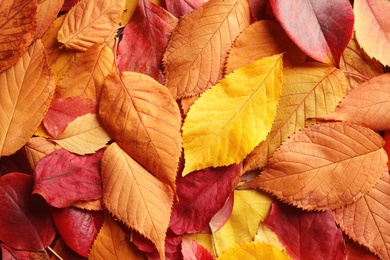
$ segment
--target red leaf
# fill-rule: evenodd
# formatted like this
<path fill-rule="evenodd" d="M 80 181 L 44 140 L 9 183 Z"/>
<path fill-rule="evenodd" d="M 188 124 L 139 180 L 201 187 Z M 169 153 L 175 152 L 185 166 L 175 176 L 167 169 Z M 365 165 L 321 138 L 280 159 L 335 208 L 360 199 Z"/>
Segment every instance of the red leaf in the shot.
<path fill-rule="evenodd" d="M 165 0 L 167 10 L 171 13 L 176 17 L 179 18 L 184 15 L 191 12 L 195 9 L 196 9 L 206 2 L 208 1 L 206 0 Z"/>
<path fill-rule="evenodd" d="M 346 236 L 345 235 L 345 240 L 346 246 L 348 250 L 348 260 L 360 260 L 362 259 L 367 260 L 377 260 L 378 258 L 365 247 L 350 239 Z"/>
<path fill-rule="evenodd" d="M 238 183 L 240 174 L 242 170 L 242 163 L 229 166 L 216 168 L 210 168 L 191 173 L 182 178 L 177 178 L 177 194 L 179 199 L 179 203 L 174 204 L 169 226 L 175 234 L 191 233 L 195 233 L 203 230 L 217 211 L 222 208 L 226 200 Z"/>
<path fill-rule="evenodd" d="M 11 173 L 5 175 L 0 178 L 0 196 L 1 200 L 0 205 L 0 240 L 7 245 L 15 249 L 30 251 L 35 251 L 42 250 L 51 244 L 56 233 L 54 225 L 50 216 L 48 207 L 41 198 L 37 197 L 31 195 L 33 180 L 32 176 L 20 173 Z"/>
<path fill-rule="evenodd" d="M 65 243 L 73 250 L 82 256 L 87 257 L 90 249 L 96 237 L 98 232 L 103 224 L 104 217 L 103 212 L 97 211 L 87 211 L 71 207 L 60 209 L 52 208 L 51 213 L 57 229 Z"/>
<path fill-rule="evenodd" d="M 163 84 L 164 80 L 162 65 L 162 58 L 172 31 L 177 23 L 177 19 L 161 7 L 150 2 L 150 0 L 139 0 L 138 5 L 131 19 L 124 29 L 123 33 L 123 37 L 118 47 L 118 53 L 117 57 L 118 63 L 118 67 L 120 71 L 134 71 L 149 75 L 162 84 Z"/>
<path fill-rule="evenodd" d="M 200 245 L 195 241 L 187 238 L 188 239 L 183 239 L 182 246 L 182 251 L 184 259 L 189 260 L 195 260 L 199 259 L 206 260 L 210 260 L 214 259 L 210 252 Z"/>
<path fill-rule="evenodd" d="M 342 54 L 352 36 L 353 31 L 354 17 L 352 7 L 348 0 L 329 1 L 317 0 L 300 1 L 296 0 L 269 0 L 276 17 L 288 35 L 295 43 L 299 47 L 307 54 L 311 57 L 322 62 L 338 65 Z"/>
<path fill-rule="evenodd" d="M 97 113 L 97 101 L 90 99 L 85 99 L 81 97 L 72 97 L 70 98 L 57 98 L 53 100 L 49 109 L 43 121 L 43 123 L 48 133 L 55 139 L 64 131 L 68 124 L 78 117 L 90 113 Z"/>
<path fill-rule="evenodd" d="M 61 9 L 61 12 L 65 12 L 69 11 L 72 7 L 80 1 L 81 0 L 64 0 L 64 3 Z"/>
<path fill-rule="evenodd" d="M 95 154 L 82 156 L 73 154 L 64 149 L 60 149 L 53 152 L 40 160 L 36 167 L 34 176 L 35 184 L 33 193 L 42 195 L 49 204 L 55 207 L 67 207 L 80 200 L 88 201 L 89 200 L 96 200 L 102 198 L 102 192 L 100 170 L 100 162 L 103 155 L 103 150 L 99 150 Z"/>
<path fill-rule="evenodd" d="M 232 192 L 225 202 L 222 208 L 214 215 L 210 221 L 209 226 L 211 229 L 212 233 L 214 233 L 221 229 L 224 224 L 226 223 L 230 216 L 232 212 L 234 204 L 234 193 Z"/>
<path fill-rule="evenodd" d="M 22 148 L 15 153 L 9 156 L 4 156 L 0 158 L 0 176 L 1 176 L 8 173 L 15 172 L 20 172 L 33 175 L 33 170 L 32 170 L 28 161 L 26 155 L 24 148 Z"/>
<path fill-rule="evenodd" d="M 53 250 L 63 259 L 81 260 L 85 260 L 88 258 L 83 257 L 72 250 L 70 249 L 62 239 L 58 239 L 55 243 Z M 52 258 L 53 260 L 57 260 L 57 258 Z"/>
<path fill-rule="evenodd" d="M 28 259 L 32 259 L 41 260 L 48 259 L 48 257 L 44 252 L 40 251 L 36 252 L 37 251 L 25 251 L 17 250 L 7 247 L 4 245 L 0 245 L 2 256 L 1 254 L 1 259 L 4 260 L 11 260 Z"/>
<path fill-rule="evenodd" d="M 249 3 L 250 10 L 253 16 L 257 21 L 262 20 L 267 18 L 267 7 L 269 3 L 269 0 L 248 0 L 248 5 Z"/>
<path fill-rule="evenodd" d="M 318 259 L 347 259 L 347 252 L 341 230 L 337 228 L 332 215 L 330 212 L 307 212 L 279 202 L 273 202 L 270 214 L 264 222 L 266 226 L 276 233 L 279 239 L 286 249 L 286 252 L 294 259 L 313 259 L 313 255 Z"/>

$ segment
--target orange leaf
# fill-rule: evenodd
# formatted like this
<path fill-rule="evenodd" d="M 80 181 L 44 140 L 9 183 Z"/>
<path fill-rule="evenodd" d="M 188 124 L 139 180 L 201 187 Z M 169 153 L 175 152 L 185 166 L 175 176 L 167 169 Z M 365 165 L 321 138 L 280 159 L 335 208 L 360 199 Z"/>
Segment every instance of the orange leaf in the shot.
<path fill-rule="evenodd" d="M 116 74 L 110 74 L 105 80 L 99 105 L 99 114 L 103 126 L 110 135 L 118 144 L 123 149 L 133 158 L 158 178 L 169 185 L 174 189 L 178 163 L 181 152 L 181 135 L 180 131 L 181 123 L 181 115 L 177 104 L 165 87 L 150 77 L 146 75 L 134 72 L 123 72 L 120 76 Z"/>
<path fill-rule="evenodd" d="M 339 105 L 333 113 L 326 115 L 320 116 L 317 118 L 328 120 L 335 120 L 346 121 L 368 127 L 376 131 L 386 130 L 390 130 L 390 115 L 388 112 L 390 109 L 390 74 L 383 74 L 372 79 L 362 84 L 350 92 L 346 97 Z"/>
<path fill-rule="evenodd" d="M 227 54 L 233 42 L 240 32 L 249 25 L 249 7 L 246 0 L 211 0 L 199 8 L 181 18 L 178 25 L 173 32 L 163 59 L 164 70 L 166 74 L 166 85 L 175 99 L 191 96 L 201 93 L 215 84 L 222 78 L 223 68 Z"/>
<path fill-rule="evenodd" d="M 272 193 L 282 200 L 305 209 L 325 210 L 338 208 L 354 202 L 371 190 L 381 177 L 387 166 L 387 156 L 383 148 L 384 142 L 380 135 L 367 128 L 357 125 L 341 122 L 318 124 L 308 127 L 290 137 L 274 154 L 260 176 L 244 186 L 259 188 Z"/>
<path fill-rule="evenodd" d="M 0 128 L 3 129 L 0 133 L 0 157 L 6 155 L 12 154 L 22 147 L 32 136 L 38 127 L 49 107 L 54 91 L 54 81 L 46 60 L 44 53 L 44 47 L 39 39 L 23 55 L 14 66 L 5 71 L 0 74 Z"/>
<path fill-rule="evenodd" d="M 32 41 L 36 27 L 37 0 L 30 1 L 20 0 L 9 0 L 0 2 L 0 26 L 1 30 L 0 39 L 0 72 L 1 72 L 13 66 L 26 50 Z"/>
<path fill-rule="evenodd" d="M 36 164 L 38 163 L 40 159 L 41 159 L 52 152 L 56 149 L 56 144 L 43 137 L 36 137 L 32 138 L 26 143 L 25 148 L 27 158 L 33 170 L 34 169 L 35 169 Z"/>
<path fill-rule="evenodd" d="M 108 210 L 121 221 L 137 231 L 154 243 L 160 255 L 161 259 L 165 259 L 164 248 L 165 238 L 169 222 L 171 210 L 173 203 L 173 193 L 171 189 L 152 175 L 128 155 L 114 142 L 106 150 L 102 159 L 102 171 L 103 201 Z"/>
<path fill-rule="evenodd" d="M 334 211 L 335 220 L 339 224 L 346 234 L 359 243 L 369 248 L 374 253 L 378 255 L 382 259 L 390 259 L 390 221 L 389 217 L 390 203 L 390 177 L 387 169 L 386 172 L 372 190 L 364 196 L 352 204 Z"/>
<path fill-rule="evenodd" d="M 83 51 L 86 50 L 95 43 L 103 43 L 115 29 L 119 24 L 125 3 L 125 0 L 96 0 L 92 1 L 86 0 L 81 0 L 66 15 L 64 23 L 58 33 L 58 41 L 64 44 L 67 48 Z"/>
<path fill-rule="evenodd" d="M 58 13 L 59 13 L 64 2 L 64 0 L 40 0 L 38 5 L 37 12 L 37 28 L 34 36 L 34 40 L 40 38 L 55 20 L 57 17 Z"/>

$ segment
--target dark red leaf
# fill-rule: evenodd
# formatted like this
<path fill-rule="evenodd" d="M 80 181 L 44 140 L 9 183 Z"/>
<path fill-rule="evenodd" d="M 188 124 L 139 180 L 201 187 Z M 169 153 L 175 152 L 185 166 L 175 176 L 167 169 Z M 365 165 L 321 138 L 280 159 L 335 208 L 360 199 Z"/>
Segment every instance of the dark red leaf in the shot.
<path fill-rule="evenodd" d="M 64 3 L 61 9 L 61 12 L 66 12 L 70 10 L 74 5 L 80 1 L 81 0 L 64 0 Z"/>
<path fill-rule="evenodd" d="M 225 202 L 222 208 L 212 217 L 210 221 L 209 226 L 211 229 L 212 233 L 214 233 L 221 229 L 222 227 L 226 222 L 229 218 L 232 212 L 234 204 L 234 193 L 232 192 Z"/>
<path fill-rule="evenodd" d="M 270 0 L 248 0 L 248 5 L 249 3 L 250 10 L 254 18 L 258 21 L 258 20 L 262 20 L 267 18 L 267 8 L 269 1 Z"/>
<path fill-rule="evenodd" d="M 295 43 L 299 47 L 307 54 L 314 59 L 323 62 L 338 65 L 342 54 L 351 39 L 353 31 L 354 17 L 352 7 L 348 0 L 329 1 L 317 0 L 300 1 L 282 0 L 270 0 L 273 11 L 276 17 L 288 35 Z"/>
<path fill-rule="evenodd" d="M 0 239 L 4 243 L 8 246 L 16 249 L 28 251 L 37 251 L 42 250 L 51 244 L 54 238 L 56 231 L 50 215 L 48 205 L 39 197 L 31 195 L 33 184 L 33 177 L 29 175 L 20 173 L 11 173 L 0 177 Z"/>
<path fill-rule="evenodd" d="M 15 172 L 19 172 L 28 174 L 32 175 L 33 171 L 28 161 L 24 148 L 22 148 L 15 153 L 9 156 L 5 156 L 1 157 L 0 162 L 0 176 L 1 176 L 8 173 Z"/>
<path fill-rule="evenodd" d="M 77 253 L 87 258 L 90 249 L 103 223 L 104 217 L 103 212 L 99 211 L 88 211 L 79 209 L 72 207 L 68 207 L 63 209 L 51 208 L 52 216 L 58 231 L 65 243 L 73 250 Z"/>
<path fill-rule="evenodd" d="M 42 260 L 49 259 L 49 256 L 44 253 L 45 252 L 39 251 L 25 251 L 17 250 L 7 247 L 4 245 L 0 245 L 2 254 L 1 257 L 2 260 L 12 260 L 27 259 L 31 259 Z"/>
<path fill-rule="evenodd" d="M 191 12 L 195 9 L 199 7 L 206 2 L 208 1 L 206 0 L 166 0 L 166 9 L 176 17 L 179 18 L 184 15 Z"/>
<path fill-rule="evenodd" d="M 87 258 L 80 255 L 75 252 L 68 247 L 64 241 L 60 238 L 55 242 L 53 249 L 62 259 L 67 260 L 65 259 L 78 260 L 86 260 Z M 58 260 L 58 258 L 56 257 L 52 257 L 52 260 Z"/>
<path fill-rule="evenodd" d="M 347 259 L 347 251 L 344 242 L 342 231 L 338 229 L 330 212 L 309 212 L 278 202 L 273 202 L 269 216 L 264 222 L 266 226 L 276 233 L 279 239 L 286 249 L 286 252 L 294 259 L 313 259 L 313 255 L 318 259 Z"/>
<path fill-rule="evenodd" d="M 58 149 L 40 160 L 36 167 L 34 176 L 35 182 L 33 193 L 39 194 L 44 197 L 49 204 L 55 207 L 67 207 L 80 200 L 86 201 L 102 199 L 102 191 L 100 169 L 100 162 L 103 155 L 103 150 L 99 150 L 94 154 L 81 156 L 73 154 L 64 149 Z"/>
<path fill-rule="evenodd" d="M 383 138 L 385 140 L 385 144 L 383 148 L 386 152 L 389 158 L 390 158 L 390 131 L 385 131 Z M 388 165 L 390 168 L 390 161 L 388 161 Z"/>
<path fill-rule="evenodd" d="M 43 121 L 43 123 L 48 133 L 55 139 L 64 131 L 68 124 L 78 117 L 90 113 L 97 113 L 97 101 L 90 99 L 86 99 L 79 97 L 61 98 L 57 98 L 53 100 L 49 109 Z"/>
<path fill-rule="evenodd" d="M 169 227 L 178 235 L 186 233 L 195 233 L 204 229 L 208 224 L 216 212 L 222 208 L 226 200 L 238 183 L 240 174 L 242 170 L 242 163 L 229 166 L 216 168 L 210 168 L 188 174 L 184 177 L 177 178 L 177 195 L 180 203 L 175 203 L 173 208 Z"/>
<path fill-rule="evenodd" d="M 360 259 L 369 260 L 377 260 L 378 258 L 365 247 L 350 239 L 346 236 L 345 237 L 345 242 L 348 252 L 348 260 L 362 260 Z"/>
<path fill-rule="evenodd" d="M 123 33 L 123 37 L 118 47 L 118 52 L 117 57 L 119 71 L 134 71 L 149 75 L 162 84 L 163 84 L 164 80 L 162 65 L 162 57 L 168 43 L 168 41 L 172 31 L 177 23 L 177 19 L 161 7 L 150 2 L 150 0 L 139 0 L 137 7 L 131 19 L 124 29 Z"/>
<path fill-rule="evenodd" d="M 197 259 L 208 260 L 212 260 L 213 258 L 212 254 L 202 246 L 194 240 L 188 239 L 183 239 L 182 246 L 182 252 L 184 259 Z"/>

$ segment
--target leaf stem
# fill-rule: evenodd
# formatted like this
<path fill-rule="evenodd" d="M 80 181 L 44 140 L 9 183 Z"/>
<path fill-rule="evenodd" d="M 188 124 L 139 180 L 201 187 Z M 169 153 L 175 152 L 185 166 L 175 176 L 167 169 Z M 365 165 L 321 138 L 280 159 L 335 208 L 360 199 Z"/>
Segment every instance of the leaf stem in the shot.
<path fill-rule="evenodd" d="M 344 71 L 343 69 L 343 73 L 345 74 L 359 77 L 367 81 L 371 79 L 366 76 L 358 72 L 350 71 Z"/>
<path fill-rule="evenodd" d="M 65 260 L 61 257 L 49 246 L 50 247 L 47 247 L 53 254 L 54 255 L 60 260 Z"/>

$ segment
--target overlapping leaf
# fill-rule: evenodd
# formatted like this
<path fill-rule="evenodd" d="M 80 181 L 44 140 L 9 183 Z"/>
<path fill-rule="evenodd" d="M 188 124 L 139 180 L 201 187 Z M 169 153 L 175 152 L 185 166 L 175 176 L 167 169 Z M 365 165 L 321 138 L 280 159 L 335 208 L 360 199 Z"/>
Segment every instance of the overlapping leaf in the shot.
<path fill-rule="evenodd" d="M 289 36 L 303 51 L 316 60 L 327 63 L 338 65 L 341 56 L 352 36 L 353 31 L 354 17 L 352 7 L 348 0 L 341 0 L 334 2 L 318 0 L 301 1 L 279 0 L 269 0 L 275 15 L 281 25 Z"/>
<path fill-rule="evenodd" d="M 57 17 L 57 15 L 59 12 L 64 2 L 64 0 L 40 0 L 37 7 L 36 22 L 36 30 L 34 36 L 34 40 L 35 40 L 41 37 L 54 21 Z"/>
<path fill-rule="evenodd" d="M 44 157 L 52 152 L 56 149 L 56 147 L 55 143 L 43 137 L 33 137 L 26 143 L 25 147 L 26 155 L 31 166 L 34 170 L 39 161 Z"/>
<path fill-rule="evenodd" d="M 110 74 L 106 79 L 99 105 L 99 115 L 104 128 L 117 143 L 124 150 L 133 158 L 158 178 L 164 182 L 169 184 L 174 190 L 175 184 L 176 173 L 181 150 L 181 135 L 180 131 L 181 123 L 181 118 L 179 109 L 177 104 L 166 88 L 150 77 L 143 74 L 132 72 L 124 72 L 120 75 Z"/>
<path fill-rule="evenodd" d="M 247 157 L 244 164 L 244 172 L 265 166 L 268 160 L 274 152 L 288 136 L 313 123 L 315 121 L 309 119 L 332 112 L 346 94 L 347 84 L 346 79 L 340 70 L 332 66 L 313 62 L 314 63 L 306 63 L 298 67 L 288 68 L 283 70 L 283 85 L 274 121 L 270 132 L 265 141 L 261 142 Z"/>
<path fill-rule="evenodd" d="M 218 260 L 241 259 L 270 259 L 287 260 L 291 259 L 287 254 L 281 251 L 277 248 L 273 246 L 260 242 L 250 242 L 240 245 L 236 245 L 236 246 L 226 251 L 216 259 Z"/>
<path fill-rule="evenodd" d="M 210 260 L 214 259 L 209 251 L 208 251 L 200 245 L 194 240 L 188 239 L 190 238 L 185 238 L 184 240 L 183 238 L 182 249 L 183 259 L 191 259 L 196 260 L 194 259 Z"/>
<path fill-rule="evenodd" d="M 46 60 L 42 43 L 38 39 L 23 55 L 14 66 L 5 71 L 0 74 L 0 156 L 9 155 L 15 152 L 23 146 L 31 137 L 38 127 L 48 109 L 54 90 L 54 81 Z"/>
<path fill-rule="evenodd" d="M 152 175 L 127 154 L 114 142 L 106 150 L 103 157 L 101 166 L 102 170 L 103 200 L 106 207 L 117 218 L 146 237 L 154 243 L 159 253 L 161 259 L 165 259 L 164 248 L 164 242 L 169 222 L 169 218 L 173 201 L 173 191 L 165 184 Z"/>
<path fill-rule="evenodd" d="M 282 55 L 277 55 L 254 62 L 239 69 L 224 78 L 215 86 L 203 94 L 190 109 L 183 126 L 183 143 L 185 159 L 185 167 L 183 171 L 183 175 L 195 170 L 211 167 L 224 166 L 242 161 L 253 149 L 257 144 L 265 139 L 272 126 L 282 85 Z"/>
<path fill-rule="evenodd" d="M 231 45 L 240 32 L 249 25 L 249 8 L 246 0 L 210 0 L 199 8 L 181 18 L 178 25 L 173 32 L 163 59 L 164 70 L 166 75 L 166 85 L 175 99 L 186 97 L 201 93 L 217 83 L 222 77 L 223 68 L 228 51 Z"/>
<path fill-rule="evenodd" d="M 179 18 L 184 15 L 189 13 L 198 8 L 203 4 L 207 2 L 207 0 L 189 0 L 191 1 L 185 0 L 167 0 L 165 1 L 167 10 L 175 16 L 175 17 Z"/>
<path fill-rule="evenodd" d="M 259 177 L 247 184 L 248 187 L 255 187 L 271 192 L 280 199 L 305 209 L 325 210 L 338 208 L 349 204 L 360 198 L 373 188 L 380 178 L 387 167 L 387 156 L 383 148 L 384 143 L 382 138 L 372 130 L 358 125 L 341 122 L 312 125 L 293 135 L 286 141 L 282 145 L 274 154 Z"/>

